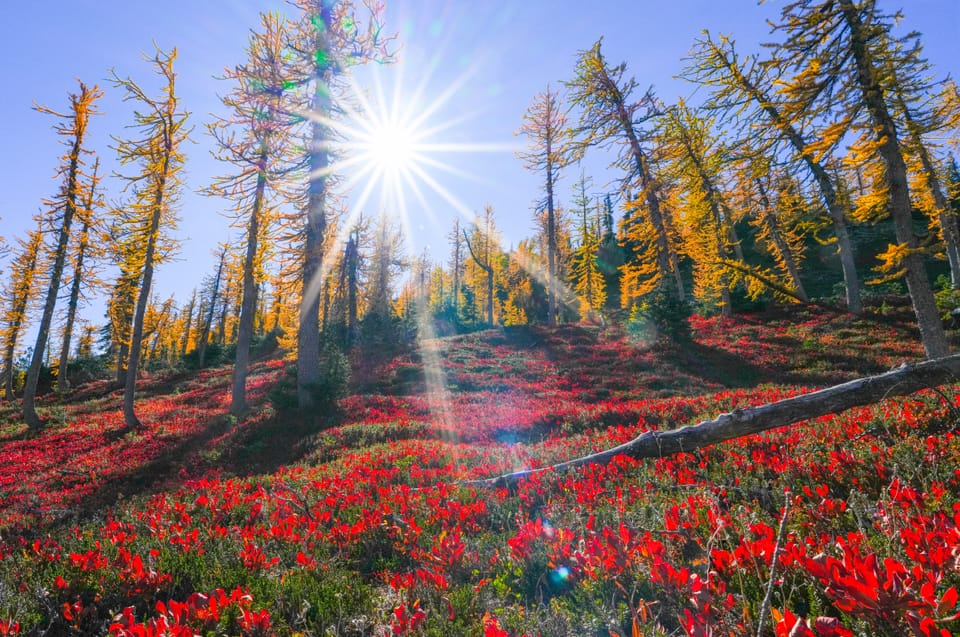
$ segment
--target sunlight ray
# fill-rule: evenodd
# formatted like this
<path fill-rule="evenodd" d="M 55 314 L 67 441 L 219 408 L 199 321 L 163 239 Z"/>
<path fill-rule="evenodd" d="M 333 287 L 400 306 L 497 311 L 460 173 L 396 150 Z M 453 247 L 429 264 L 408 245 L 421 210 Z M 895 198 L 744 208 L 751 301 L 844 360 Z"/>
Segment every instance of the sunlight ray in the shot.
<path fill-rule="evenodd" d="M 355 166 L 365 164 L 363 157 L 355 157 L 339 160 L 329 165 L 323 169 L 310 172 L 308 178 L 313 179 L 323 177 L 328 177 L 334 175 L 343 170 Z M 361 173 L 366 174 L 375 169 L 368 165 L 361 168 Z"/>
<path fill-rule="evenodd" d="M 479 67 L 475 62 L 475 64 L 461 72 L 457 77 L 455 81 L 450 84 L 438 95 L 431 100 L 415 119 L 410 122 L 412 128 L 416 129 L 420 127 L 452 98 L 456 95 L 469 79 L 471 79 L 476 73 Z"/>
<path fill-rule="evenodd" d="M 487 178 L 482 178 L 473 172 L 469 172 L 447 163 L 430 157 L 426 155 L 418 155 L 418 159 L 421 163 L 449 174 L 454 175 L 481 185 L 490 186 L 495 186 L 495 182 Z"/>
<path fill-rule="evenodd" d="M 470 210 L 451 193 L 418 166 L 411 166 L 411 169 L 417 172 L 418 176 L 464 216 L 471 223 L 476 223 L 477 214 Z M 537 281 L 546 286 L 550 286 L 550 280 L 548 274 L 542 271 L 542 267 L 521 263 L 521 268 Z M 553 285 L 561 298 L 571 298 L 575 296 L 567 285 L 561 281 L 553 281 Z M 500 249 L 506 252 L 508 248 L 501 239 L 500 244 Z"/>
<path fill-rule="evenodd" d="M 476 213 L 438 182 L 419 166 L 411 165 L 410 168 L 422 180 L 442 198 L 464 217 L 472 222 L 476 220 Z"/>
<path fill-rule="evenodd" d="M 416 199 L 423 209 L 424 213 L 428 215 L 430 221 L 437 221 L 437 216 L 432 206 L 427 200 L 418 182 L 409 171 L 403 173 L 403 177 L 407 186 L 412 190 Z"/>
<path fill-rule="evenodd" d="M 470 152 L 493 153 L 513 152 L 521 147 L 517 143 L 491 142 L 486 143 L 476 142 L 461 142 L 459 143 L 419 143 L 416 147 L 418 151 L 431 152 L 454 153 Z"/>

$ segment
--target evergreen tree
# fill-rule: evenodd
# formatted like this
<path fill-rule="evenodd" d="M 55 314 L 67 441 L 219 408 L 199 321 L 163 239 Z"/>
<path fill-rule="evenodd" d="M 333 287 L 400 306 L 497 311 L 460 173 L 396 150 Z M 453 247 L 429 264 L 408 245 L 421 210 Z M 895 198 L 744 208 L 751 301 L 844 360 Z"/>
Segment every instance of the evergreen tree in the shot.
<path fill-rule="evenodd" d="M 392 225 L 385 214 L 381 214 L 372 233 L 372 242 L 368 261 L 369 273 L 365 298 L 363 302 L 364 310 L 361 325 L 362 336 L 367 342 L 378 343 L 389 343 L 397 336 L 395 319 L 397 315 L 394 302 L 394 287 L 396 279 L 406 264 L 402 252 L 402 237 Z"/>
<path fill-rule="evenodd" d="M 144 318 L 149 300 L 155 266 L 173 249 L 163 240 L 176 223 L 175 208 L 182 185 L 180 175 L 184 160 L 181 147 L 188 137 L 188 130 L 185 126 L 187 115 L 180 110 L 175 90 L 175 73 L 172 67 L 178 53 L 175 48 L 168 53 L 158 49 L 149 60 L 164 84 L 159 97 L 151 97 L 134 81 L 113 75 L 113 83 L 125 93 L 124 99 L 135 102 L 140 110 L 135 111 L 135 127 L 141 136 L 131 139 L 117 139 L 117 150 L 121 165 L 138 165 L 140 171 L 126 178 L 133 195 L 127 209 L 135 229 L 133 236 L 143 249 L 138 278 L 139 282 L 131 326 L 123 404 L 125 428 L 129 430 L 142 426 L 133 409 L 141 354 Z"/>
<path fill-rule="evenodd" d="M 350 68 L 367 60 L 387 58 L 382 21 L 383 5 L 377 0 L 362 0 L 367 18 L 361 22 L 354 3 L 348 0 L 292 0 L 302 14 L 292 30 L 290 50 L 294 53 L 294 81 L 304 89 L 304 111 L 309 114 L 306 167 L 309 172 L 303 222 L 303 248 L 301 301 L 297 331 L 297 394 L 300 407 L 307 408 L 315 401 L 311 388 L 320 380 L 320 298 L 325 276 L 324 266 L 324 248 L 330 211 L 330 180 L 333 169 L 331 145 L 335 134 L 333 120 L 335 91 Z"/>
<path fill-rule="evenodd" d="M 64 179 L 58 196 L 47 202 L 50 209 L 50 224 L 54 229 L 57 239 L 52 255 L 52 261 L 45 302 L 34 348 L 24 386 L 22 411 L 24 420 L 30 428 L 36 429 L 42 426 L 34 405 L 40 373 L 52 324 L 55 307 L 66 261 L 73 220 L 82 204 L 82 185 L 83 155 L 87 152 L 83 147 L 90 117 L 97 113 L 95 103 L 102 95 L 102 91 L 96 86 L 89 88 L 81 82 L 78 93 L 70 95 L 71 113 L 60 113 L 38 105 L 37 110 L 60 118 L 65 121 L 54 126 L 57 133 L 65 138 L 64 142 L 68 149 L 57 172 Z"/>
<path fill-rule="evenodd" d="M 580 178 L 575 186 L 574 197 L 574 209 L 579 221 L 578 230 L 579 242 L 573 254 L 571 275 L 574 291 L 579 298 L 581 318 L 585 318 L 604 307 L 606 299 L 606 292 L 598 261 L 602 237 L 597 218 L 591 216 L 591 197 L 588 190 L 592 182 L 581 170 Z M 598 212 L 604 209 L 599 205 L 595 207 Z"/>
<path fill-rule="evenodd" d="M 566 161 L 567 149 L 566 117 L 562 110 L 558 93 L 550 90 L 549 84 L 544 93 L 539 93 L 523 116 L 523 123 L 518 132 L 528 138 L 528 149 L 517 154 L 525 163 L 525 168 L 544 174 L 544 197 L 535 204 L 536 211 L 546 213 L 545 226 L 547 262 L 546 283 L 548 298 L 548 325 L 556 325 L 558 317 L 558 300 L 560 285 L 558 235 L 558 213 L 555 202 L 555 186 L 561 169 Z"/>
<path fill-rule="evenodd" d="M 630 101 L 637 84 L 633 78 L 625 79 L 626 65 L 609 66 L 601 51 L 602 38 L 590 49 L 579 53 L 574 78 L 565 84 L 570 91 L 569 102 L 580 109 L 579 121 L 575 127 L 574 158 L 580 158 L 588 147 L 616 144 L 619 150 L 617 165 L 627 171 L 624 186 L 636 183 L 641 193 L 640 201 L 627 201 L 633 215 L 644 215 L 644 225 L 632 224 L 635 229 L 643 228 L 644 251 L 652 266 L 635 272 L 642 281 L 642 289 L 653 289 L 661 279 L 671 278 L 680 299 L 685 295 L 675 246 L 670 236 L 669 222 L 662 204 L 662 192 L 653 168 L 649 150 L 642 145 L 648 139 L 640 128 L 642 121 L 650 118 L 656 111 L 654 96 L 648 91 L 639 101 Z"/>
<path fill-rule="evenodd" d="M 459 216 L 454 217 L 453 226 L 448 236 L 451 245 L 450 262 L 449 262 L 452 280 L 451 293 L 451 303 L 453 310 L 453 315 L 456 320 L 460 321 L 460 299 L 462 291 L 462 280 L 464 265 L 464 239 Z"/>
<path fill-rule="evenodd" d="M 949 348 L 927 276 L 918 238 L 913 230 L 911 198 L 903 142 L 894 114 L 898 86 L 908 86 L 915 91 L 925 85 L 919 74 L 924 71 L 919 44 L 905 46 L 891 35 L 894 18 L 879 11 L 874 0 L 798 0 L 785 5 L 778 28 L 787 38 L 775 51 L 784 64 L 800 69 L 795 78 L 785 86 L 784 93 L 804 117 L 815 117 L 817 113 L 832 113 L 837 122 L 834 136 L 838 137 L 852 127 L 859 135 L 853 152 L 862 157 L 873 157 L 865 166 L 872 191 L 867 197 L 861 197 L 860 206 L 888 206 L 897 241 L 881 256 L 893 271 L 905 277 L 927 356 L 933 358 L 948 355 Z"/>
<path fill-rule="evenodd" d="M 601 229 L 600 244 L 598 248 L 597 265 L 603 279 L 603 288 L 605 301 L 604 308 L 609 311 L 620 308 L 621 269 L 625 260 L 623 248 L 620 246 L 615 229 L 614 218 L 614 207 L 611 195 L 608 193 L 603 200 L 602 208 L 598 209 L 601 219 L 598 224 Z"/>
<path fill-rule="evenodd" d="M 14 400 L 14 358 L 18 342 L 26 323 L 32 300 L 40 288 L 41 276 L 43 238 L 42 225 L 38 224 L 37 228 L 29 232 L 26 239 L 19 240 L 19 248 L 12 264 L 7 285 L 3 289 L 2 299 L 3 303 L 2 325 L 2 341 L 4 345 L 3 374 L 3 383 L 6 399 L 10 401 Z"/>

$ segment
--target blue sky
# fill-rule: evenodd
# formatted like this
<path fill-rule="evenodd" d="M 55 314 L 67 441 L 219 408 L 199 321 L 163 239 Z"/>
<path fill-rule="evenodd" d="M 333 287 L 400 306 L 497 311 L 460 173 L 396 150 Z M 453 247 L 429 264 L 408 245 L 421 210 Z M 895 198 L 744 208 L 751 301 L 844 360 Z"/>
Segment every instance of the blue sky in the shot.
<path fill-rule="evenodd" d="M 459 88 L 433 113 L 428 124 L 452 122 L 438 142 L 498 144 L 502 151 L 449 153 L 437 157 L 471 178 L 431 170 L 431 174 L 470 211 L 492 203 L 508 243 L 532 234 L 531 202 L 539 196 L 540 177 L 527 172 L 507 148 L 523 142 L 513 136 L 531 99 L 549 83 L 556 87 L 571 74 L 576 54 L 604 35 L 604 51 L 611 62 L 625 61 L 642 88 L 651 84 L 664 102 L 690 96 L 693 87 L 672 78 L 701 28 L 732 35 L 745 53 L 770 38 L 766 19 L 776 16 L 780 2 L 758 4 L 753 0 L 634 0 L 470 2 L 462 0 L 387 0 L 387 30 L 399 33 L 399 64 L 378 69 L 387 89 L 402 75 L 400 99 L 422 84 L 422 100 L 429 103 L 455 83 Z M 155 293 L 159 298 L 175 293 L 181 303 L 213 267 L 212 248 L 231 236 L 219 202 L 192 194 L 224 169 L 208 156 L 210 145 L 202 127 L 212 112 L 222 112 L 217 96 L 229 88 L 212 77 L 241 60 L 248 30 L 256 25 L 259 10 L 291 11 L 283 2 L 244 0 L 55 0 L 45 3 L 7 3 L 0 29 L 0 82 L 5 89 L 0 105 L 4 151 L 0 156 L 0 234 L 10 240 L 32 227 L 31 217 L 59 186 L 52 177 L 61 151 L 49 118 L 32 110 L 33 101 L 63 111 L 78 78 L 107 90 L 99 108 L 105 113 L 92 122 L 89 143 L 111 170 L 116 168 L 109 135 L 123 135 L 131 111 L 106 79 L 109 69 L 156 87 L 141 51 L 152 51 L 154 41 L 163 48 L 178 46 L 179 93 L 184 108 L 192 113 L 194 143 L 187 148 L 187 187 L 180 213 L 181 252 L 178 260 L 162 265 L 155 277 Z M 880 1 L 885 9 L 904 8 L 904 29 L 923 32 L 926 54 L 940 76 L 959 73 L 960 2 L 953 0 Z M 448 253 L 444 238 L 455 212 L 441 197 L 428 197 L 429 212 L 412 205 L 413 255 L 429 244 L 435 256 Z M 599 191 L 611 176 L 604 169 L 611 157 L 598 150 L 589 157 L 585 169 L 595 177 Z M 568 202 L 577 169 L 568 170 L 558 190 Z M 109 199 L 119 196 L 117 179 L 106 179 Z M 86 315 L 93 323 L 102 322 L 102 310 L 94 306 Z M 360 80 L 369 81 L 370 71 L 363 71 Z"/>

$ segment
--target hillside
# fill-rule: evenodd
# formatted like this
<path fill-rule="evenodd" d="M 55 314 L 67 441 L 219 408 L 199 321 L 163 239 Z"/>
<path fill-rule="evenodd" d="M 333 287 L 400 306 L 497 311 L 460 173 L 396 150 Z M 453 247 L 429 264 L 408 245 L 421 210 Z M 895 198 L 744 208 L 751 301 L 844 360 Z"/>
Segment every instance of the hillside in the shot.
<path fill-rule="evenodd" d="M 267 397 L 285 378 L 284 360 L 258 361 L 248 385 L 254 414 L 242 422 L 228 416 L 230 368 L 147 380 L 138 409 L 146 429 L 121 436 L 120 391 L 103 384 L 81 385 L 64 404 L 40 401 L 47 428 L 31 436 L 10 404 L 0 407 L 0 635 L 485 635 L 743 635 L 788 635 L 948 635 L 960 630 L 956 585 L 960 584 L 960 486 L 957 393 L 952 386 L 646 463 L 623 457 L 609 465 L 534 476 L 512 489 L 483 489 L 462 481 L 551 464 L 618 444 L 648 430 L 672 428 L 891 368 L 923 353 L 908 316 L 898 310 L 861 319 L 810 310 L 761 317 L 693 318 L 691 343 L 648 343 L 619 329 L 574 325 L 557 328 L 507 328 L 427 341 L 394 357 L 356 352 L 351 392 L 331 414 L 298 415 Z"/>

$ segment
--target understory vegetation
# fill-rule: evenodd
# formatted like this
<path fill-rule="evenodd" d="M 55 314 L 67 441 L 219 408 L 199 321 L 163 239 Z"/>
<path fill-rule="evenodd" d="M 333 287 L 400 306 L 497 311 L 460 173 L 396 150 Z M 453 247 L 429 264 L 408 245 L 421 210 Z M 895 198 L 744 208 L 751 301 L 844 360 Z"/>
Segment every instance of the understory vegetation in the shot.
<path fill-rule="evenodd" d="M 636 635 L 948 635 L 959 630 L 957 588 L 960 583 L 960 486 L 957 390 L 950 386 L 647 462 L 621 456 L 608 465 L 538 473 L 509 488 L 490 488 L 468 482 L 527 467 L 541 467 L 620 444 L 646 431 L 670 429 L 894 367 L 923 352 L 907 307 L 855 317 L 813 309 L 729 318 L 692 316 L 685 340 L 649 339 L 644 331 L 581 325 L 503 328 L 432 340 L 388 356 L 354 349 L 349 391 L 337 404 L 307 413 L 277 407 L 267 396 L 285 383 L 287 363 L 278 357 L 256 361 L 247 387 L 251 412 L 244 420 L 225 415 L 230 402 L 230 368 L 157 376 L 143 383 L 139 430 L 124 431 L 116 387 L 100 381 L 75 386 L 60 402 L 44 396 L 37 405 L 48 426 L 32 433 L 9 404 L 0 407 L 0 635 Z"/>

